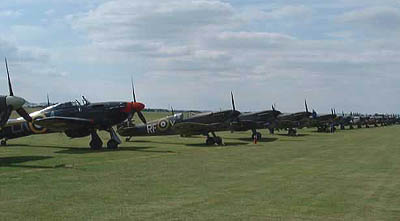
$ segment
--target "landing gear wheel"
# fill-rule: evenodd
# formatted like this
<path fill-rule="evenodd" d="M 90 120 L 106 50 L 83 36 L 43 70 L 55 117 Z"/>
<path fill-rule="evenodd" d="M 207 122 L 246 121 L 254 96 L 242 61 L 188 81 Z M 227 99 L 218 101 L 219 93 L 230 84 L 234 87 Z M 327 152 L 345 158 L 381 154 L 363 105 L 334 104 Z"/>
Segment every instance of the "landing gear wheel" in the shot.
<path fill-rule="evenodd" d="M 296 129 L 294 129 L 290 128 L 288 132 L 288 135 L 291 136 L 296 136 L 297 132 Z"/>
<path fill-rule="evenodd" d="M 5 140 L 1 140 L 1 146 L 6 146 L 7 145 L 7 141 Z"/>
<path fill-rule="evenodd" d="M 118 149 L 118 142 L 114 140 L 109 140 L 107 143 L 107 149 L 112 149 L 113 150 Z"/>
<path fill-rule="evenodd" d="M 206 144 L 210 146 L 215 144 L 215 140 L 211 137 L 208 137 L 206 140 Z"/>
<path fill-rule="evenodd" d="M 222 145 L 222 138 L 217 136 L 217 137 L 214 138 L 214 142 L 219 145 Z"/>
<path fill-rule="evenodd" d="M 130 142 L 131 137 L 127 137 L 125 140 L 126 142 Z"/>
<path fill-rule="evenodd" d="M 90 144 L 91 149 L 94 150 L 98 150 L 102 148 L 103 142 L 100 140 L 94 140 L 92 139 L 89 144 Z"/>
<path fill-rule="evenodd" d="M 258 132 L 253 134 L 252 133 L 252 138 L 253 140 L 257 140 L 257 141 L 261 140 L 262 136 L 262 134 Z"/>

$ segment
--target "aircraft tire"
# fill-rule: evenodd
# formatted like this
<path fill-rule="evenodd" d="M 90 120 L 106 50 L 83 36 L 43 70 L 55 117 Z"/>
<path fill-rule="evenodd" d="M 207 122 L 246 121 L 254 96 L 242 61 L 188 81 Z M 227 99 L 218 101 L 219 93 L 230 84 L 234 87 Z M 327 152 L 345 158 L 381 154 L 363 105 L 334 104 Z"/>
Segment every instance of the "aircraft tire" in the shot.
<path fill-rule="evenodd" d="M 89 144 L 92 150 L 97 150 L 101 149 L 103 144 L 101 140 L 91 140 Z"/>
<path fill-rule="evenodd" d="M 114 140 L 109 140 L 107 143 L 107 149 L 112 149 L 115 150 L 113 149 L 118 149 L 118 142 Z"/>
<path fill-rule="evenodd" d="M 6 140 L 1 140 L 1 146 L 7 146 L 7 144 Z"/>
<path fill-rule="evenodd" d="M 211 137 L 208 137 L 206 140 L 206 144 L 210 146 L 215 144 L 215 140 Z"/>
<path fill-rule="evenodd" d="M 215 143 L 219 145 L 222 145 L 222 138 L 220 137 L 215 137 L 214 140 Z"/>

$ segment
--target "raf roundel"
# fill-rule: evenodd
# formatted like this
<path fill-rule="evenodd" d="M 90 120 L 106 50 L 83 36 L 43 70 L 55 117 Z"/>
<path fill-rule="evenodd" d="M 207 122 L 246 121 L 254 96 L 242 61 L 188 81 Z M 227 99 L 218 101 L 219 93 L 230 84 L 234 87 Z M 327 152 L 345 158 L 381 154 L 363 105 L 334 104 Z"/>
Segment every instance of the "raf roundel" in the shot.
<path fill-rule="evenodd" d="M 28 122 L 29 127 L 32 132 L 36 134 L 40 134 L 45 133 L 47 132 L 47 128 L 42 127 L 34 124 L 35 123 Z M 40 119 L 44 118 L 46 116 L 42 115 L 40 115 L 35 117 L 34 116 L 33 120 Z"/>
<path fill-rule="evenodd" d="M 169 127 L 169 121 L 165 119 L 161 120 L 158 122 L 158 130 L 160 131 L 164 131 L 168 129 Z"/>

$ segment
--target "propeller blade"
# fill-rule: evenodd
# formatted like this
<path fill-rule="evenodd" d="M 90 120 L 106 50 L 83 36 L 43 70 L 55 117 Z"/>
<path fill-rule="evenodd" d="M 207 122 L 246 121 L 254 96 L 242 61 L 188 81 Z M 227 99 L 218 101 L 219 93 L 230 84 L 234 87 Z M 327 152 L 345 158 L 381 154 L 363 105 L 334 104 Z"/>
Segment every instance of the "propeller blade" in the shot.
<path fill-rule="evenodd" d="M 137 102 L 136 99 L 134 87 L 133 81 L 133 77 L 131 75 L 131 81 L 132 93 L 133 101 L 136 102 Z"/>
<path fill-rule="evenodd" d="M 307 102 L 305 98 L 305 107 L 307 114 L 309 112 Z"/>
<path fill-rule="evenodd" d="M 20 108 L 16 110 L 18 114 L 26 120 L 26 121 L 30 122 L 34 121 L 33 120 L 29 114 L 24 110 L 26 109 Z"/>
<path fill-rule="evenodd" d="M 50 105 L 49 95 L 47 93 L 47 106 L 51 106 Z"/>
<path fill-rule="evenodd" d="M 175 115 L 173 107 L 171 105 L 171 114 L 174 115 Z"/>
<path fill-rule="evenodd" d="M 275 108 L 273 104 L 272 106 L 272 110 L 275 111 Z"/>
<path fill-rule="evenodd" d="M 232 107 L 233 111 L 236 111 L 234 98 L 233 93 L 231 90 L 231 97 Z"/>
<path fill-rule="evenodd" d="M 143 114 L 139 111 L 140 112 L 137 112 L 139 117 L 144 124 L 147 124 L 147 122 Z"/>
<path fill-rule="evenodd" d="M 132 120 L 134 116 L 135 112 L 134 111 L 130 113 L 127 119 L 128 125 L 128 126 L 132 125 Z"/>
<path fill-rule="evenodd" d="M 10 78 L 8 66 L 7 60 L 5 57 L 5 63 L 7 74 L 8 80 L 9 90 L 10 96 L 14 96 L 14 93 L 13 92 Z"/>

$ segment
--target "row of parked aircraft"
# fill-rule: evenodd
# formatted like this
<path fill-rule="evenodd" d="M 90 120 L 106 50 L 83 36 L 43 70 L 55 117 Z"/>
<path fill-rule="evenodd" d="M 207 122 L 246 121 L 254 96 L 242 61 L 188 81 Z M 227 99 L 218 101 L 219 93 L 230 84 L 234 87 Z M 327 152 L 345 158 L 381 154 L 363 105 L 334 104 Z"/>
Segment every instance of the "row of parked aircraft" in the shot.
<path fill-rule="evenodd" d="M 132 81 L 132 90 L 133 102 L 109 102 L 91 103 L 84 96 L 82 102 L 74 101 L 50 105 L 49 101 L 47 108 L 28 114 L 22 107 L 25 102 L 23 98 L 14 96 L 6 59 L 6 66 L 10 96 L 0 96 L 0 133 L 1 145 L 6 145 L 7 140 L 36 134 L 63 132 L 70 138 L 91 136 L 90 148 L 94 150 L 103 148 L 103 143 L 97 133 L 100 129 L 109 132 L 110 138 L 107 144 L 107 149 L 117 149 L 121 141 L 118 135 L 126 137 L 128 142 L 133 136 L 150 136 L 179 135 L 183 136 L 200 135 L 206 136 L 206 144 L 211 145 L 217 144 L 222 145 L 224 141 L 214 133 L 220 131 L 252 131 L 252 138 L 256 141 L 261 139 L 262 135 L 256 130 L 267 128 L 272 134 L 276 130 L 287 130 L 289 135 L 296 135 L 296 129 L 307 127 L 317 127 L 319 131 L 334 131 L 338 125 L 342 129 L 348 126 L 352 129 L 356 124 L 358 128 L 364 125 L 387 125 L 399 123 L 399 117 L 395 115 L 387 115 L 365 116 L 354 114 L 338 116 L 333 109 L 331 114 L 318 115 L 314 110 L 310 112 L 305 100 L 305 111 L 295 113 L 283 114 L 274 107 L 270 110 L 248 113 L 242 113 L 236 110 L 233 94 L 231 93 L 232 110 L 194 114 L 184 113 L 173 113 L 169 116 L 153 121 L 147 122 L 142 112 L 146 106 L 142 103 L 137 101 Z M 16 110 L 21 117 L 16 119 L 9 119 L 12 110 Z M 135 125 L 132 119 L 136 113 L 143 124 Z M 117 132 L 113 129 L 117 125 Z"/>

